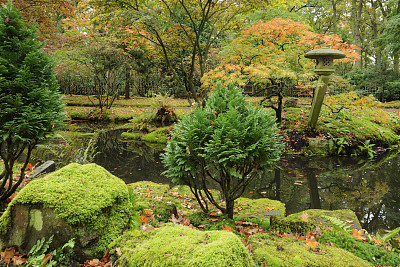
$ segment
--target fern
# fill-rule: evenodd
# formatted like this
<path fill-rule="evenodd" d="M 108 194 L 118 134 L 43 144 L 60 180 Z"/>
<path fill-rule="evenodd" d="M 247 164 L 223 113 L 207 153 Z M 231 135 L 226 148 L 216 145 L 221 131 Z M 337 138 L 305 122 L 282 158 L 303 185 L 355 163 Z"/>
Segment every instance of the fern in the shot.
<path fill-rule="evenodd" d="M 323 217 L 327 219 L 333 224 L 335 229 L 342 232 L 349 233 L 351 232 L 351 228 L 347 223 L 343 221 L 338 218 L 325 215 L 320 216 Z"/>
<path fill-rule="evenodd" d="M 48 249 L 52 241 L 53 237 L 52 235 L 47 242 L 44 237 L 42 239 L 38 240 L 36 244 L 33 246 L 29 252 L 29 255 L 34 256 L 36 256 L 45 253 Z"/>
<path fill-rule="evenodd" d="M 384 241 L 388 241 L 389 240 L 393 237 L 400 232 L 400 227 L 397 227 L 397 228 L 393 230 L 387 234 L 382 238 Z"/>

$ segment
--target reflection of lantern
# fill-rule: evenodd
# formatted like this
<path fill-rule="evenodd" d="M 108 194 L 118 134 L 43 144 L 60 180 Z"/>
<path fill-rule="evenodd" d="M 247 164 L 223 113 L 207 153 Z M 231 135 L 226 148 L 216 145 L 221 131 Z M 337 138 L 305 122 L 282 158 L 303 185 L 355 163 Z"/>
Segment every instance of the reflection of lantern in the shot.
<path fill-rule="evenodd" d="M 310 114 L 309 119 L 309 124 L 311 128 L 315 128 L 319 115 L 323 101 L 330 77 L 330 74 L 334 73 L 333 64 L 333 59 L 340 59 L 346 57 L 344 53 L 340 51 L 335 49 L 331 49 L 327 47 L 322 48 L 318 49 L 307 52 L 305 55 L 305 58 L 316 59 L 316 67 L 314 71 L 320 76 L 318 80 L 323 82 L 322 87 L 318 86 L 315 91 L 314 95 Z"/>

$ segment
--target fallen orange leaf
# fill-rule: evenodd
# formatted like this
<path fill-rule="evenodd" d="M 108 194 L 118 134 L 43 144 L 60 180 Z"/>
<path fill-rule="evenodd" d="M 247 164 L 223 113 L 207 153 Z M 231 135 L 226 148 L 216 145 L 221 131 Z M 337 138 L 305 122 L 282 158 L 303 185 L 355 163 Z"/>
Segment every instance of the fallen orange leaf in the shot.
<path fill-rule="evenodd" d="M 153 214 L 153 210 L 151 209 L 144 209 L 144 215 L 147 217 L 151 217 Z"/>
<path fill-rule="evenodd" d="M 223 226 L 222 225 L 222 230 L 226 230 L 227 231 L 232 232 L 232 230 L 230 226 L 225 227 Z"/>
<path fill-rule="evenodd" d="M 355 238 L 363 241 L 368 240 L 363 236 L 364 232 L 363 230 L 364 229 L 358 230 L 354 228 L 352 229 L 350 234 Z"/>
<path fill-rule="evenodd" d="M 148 218 L 142 214 L 141 217 L 141 221 L 145 224 L 146 224 L 149 218 Z"/>
<path fill-rule="evenodd" d="M 314 251 L 317 250 L 318 244 L 320 244 L 316 241 L 310 241 L 306 243 L 307 245 L 308 246 L 314 250 Z"/>

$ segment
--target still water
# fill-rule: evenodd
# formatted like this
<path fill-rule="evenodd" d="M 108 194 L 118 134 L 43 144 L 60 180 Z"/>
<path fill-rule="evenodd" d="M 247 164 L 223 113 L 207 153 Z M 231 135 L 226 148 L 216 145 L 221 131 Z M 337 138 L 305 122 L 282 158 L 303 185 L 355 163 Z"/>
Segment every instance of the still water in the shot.
<path fill-rule="evenodd" d="M 254 181 L 245 193 L 244 197 L 255 198 L 266 197 L 279 200 L 286 204 L 287 214 L 295 213 L 311 208 L 332 210 L 345 208 L 353 210 L 357 215 L 364 229 L 373 232 L 379 229 L 393 229 L 400 226 L 400 155 L 395 153 L 388 153 L 370 162 L 367 158 L 353 157 L 321 157 L 287 156 L 280 160 L 277 168 L 263 173 Z M 55 160 L 58 168 L 72 162 L 84 163 L 95 162 L 126 182 L 131 183 L 144 180 L 158 183 L 171 184 L 170 180 L 162 174 L 164 170 L 160 156 L 164 147 L 140 142 L 127 141 L 120 138 L 121 130 L 98 130 L 85 126 L 73 127 L 67 131 L 61 132 L 57 139 L 47 145 L 39 147 L 33 157 L 35 161 Z"/>

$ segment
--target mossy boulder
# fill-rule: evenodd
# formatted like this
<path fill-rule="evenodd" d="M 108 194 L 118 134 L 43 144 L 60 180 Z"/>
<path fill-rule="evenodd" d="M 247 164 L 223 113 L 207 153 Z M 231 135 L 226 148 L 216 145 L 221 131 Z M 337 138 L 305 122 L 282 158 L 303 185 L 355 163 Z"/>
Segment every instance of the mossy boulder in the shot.
<path fill-rule="evenodd" d="M 272 231 L 276 231 L 280 233 L 294 233 L 303 234 L 312 231 L 314 231 L 316 227 L 314 223 L 306 222 L 302 220 L 295 217 L 274 217 L 274 216 L 270 218 L 270 228 Z"/>
<path fill-rule="evenodd" d="M 320 225 L 332 227 L 333 223 L 326 217 L 331 217 L 336 218 L 346 223 L 351 227 L 359 230 L 361 229 L 361 225 L 356 215 L 353 211 L 347 209 L 337 210 L 327 210 L 315 209 L 306 210 L 301 212 L 289 215 L 288 218 L 293 219 L 300 219 L 306 217 L 309 222 L 316 225 Z"/>
<path fill-rule="evenodd" d="M 281 217 L 285 216 L 285 205 L 281 202 L 276 200 L 272 200 L 267 198 L 254 199 L 242 198 L 238 198 L 235 202 L 235 206 L 237 209 L 236 215 L 245 216 L 251 218 L 264 219 L 268 219 L 272 216 Z"/>
<path fill-rule="evenodd" d="M 308 146 L 305 147 L 301 150 L 304 152 L 321 155 L 326 155 L 332 153 L 333 153 L 333 148 L 330 148 L 329 143 L 330 142 L 326 139 L 314 138 L 308 138 Z"/>
<path fill-rule="evenodd" d="M 75 250 L 79 258 L 101 257 L 111 241 L 121 234 L 128 225 L 133 209 L 131 204 L 128 200 L 128 189 L 122 180 L 114 176 L 103 168 L 95 164 L 82 165 L 73 163 L 55 172 L 31 182 L 13 199 L 0 219 L 0 249 L 11 246 L 16 246 L 21 249 L 27 251 L 41 238 L 48 238 L 54 234 L 52 246 L 56 248 L 61 246 L 73 237 L 76 241 Z"/>
<path fill-rule="evenodd" d="M 144 231 L 127 232 L 110 245 L 111 251 L 116 248 L 120 248 L 121 255 L 118 259 L 119 267 L 127 266 L 131 267 L 136 266 L 150 266 L 154 267 L 163 266 L 216 266 L 220 267 L 227 266 L 233 266 L 237 267 L 244 266 L 255 266 L 246 248 L 242 243 L 238 236 L 229 231 L 200 231 L 184 226 L 177 225 L 175 226 L 167 226 L 156 229 L 152 231 L 142 232 Z"/>
<path fill-rule="evenodd" d="M 345 266 L 352 266 L 356 267 L 369 266 L 374 266 L 374 265 L 355 256 L 351 253 L 342 249 L 333 246 L 321 244 L 318 244 L 318 249 L 314 249 L 309 246 L 305 240 L 301 240 L 294 238 L 289 238 L 278 236 L 274 234 L 263 233 L 250 236 L 248 240 L 252 248 L 253 259 L 258 264 L 262 266 L 336 266 L 340 267 Z"/>

